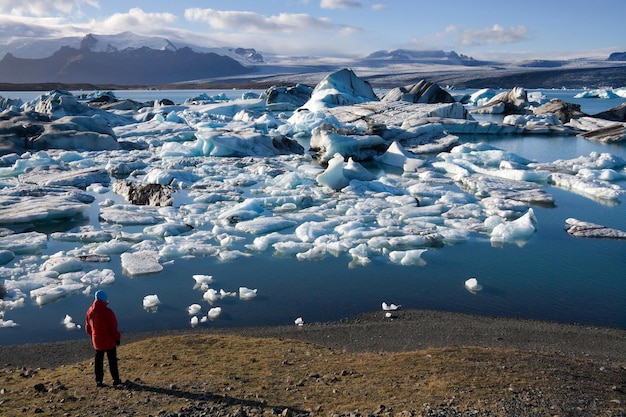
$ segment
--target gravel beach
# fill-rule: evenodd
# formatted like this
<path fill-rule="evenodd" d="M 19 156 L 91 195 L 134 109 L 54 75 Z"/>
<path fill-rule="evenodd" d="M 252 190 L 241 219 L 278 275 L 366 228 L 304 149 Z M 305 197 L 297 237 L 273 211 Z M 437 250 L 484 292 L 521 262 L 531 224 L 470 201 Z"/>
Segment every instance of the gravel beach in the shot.
<path fill-rule="evenodd" d="M 290 326 L 208 329 L 204 328 L 167 332 L 167 334 L 188 334 L 192 336 L 197 333 L 230 334 L 252 337 L 270 337 L 299 340 L 321 345 L 333 349 L 340 349 L 352 352 L 406 352 L 429 348 L 469 346 L 516 349 L 526 351 L 582 357 L 603 364 L 626 362 L 626 330 L 507 318 L 500 318 L 423 310 L 399 310 L 390 318 L 385 317 L 385 312 L 373 312 L 338 322 L 305 324 L 301 326 Z M 0 367 L 51 367 L 78 362 L 92 357 L 93 351 L 87 336 L 83 339 L 62 342 L 8 346 L 0 346 Z M 121 339 L 123 344 L 165 334 L 160 332 L 124 334 Z"/>

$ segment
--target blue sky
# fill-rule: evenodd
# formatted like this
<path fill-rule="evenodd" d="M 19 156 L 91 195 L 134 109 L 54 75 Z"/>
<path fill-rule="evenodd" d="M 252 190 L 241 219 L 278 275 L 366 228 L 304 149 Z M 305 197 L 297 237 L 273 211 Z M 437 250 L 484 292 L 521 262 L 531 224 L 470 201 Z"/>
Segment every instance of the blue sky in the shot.
<path fill-rule="evenodd" d="M 107 0 L 0 0 L 0 44 L 19 37 L 46 37 L 81 36 L 87 33 L 108 34 L 130 31 L 144 35 L 164 36 L 175 42 L 184 40 L 207 47 L 253 47 L 260 51 L 292 55 L 364 56 L 376 50 L 404 48 L 420 50 L 433 49 L 453 50 L 480 59 L 550 59 L 580 57 L 607 57 L 610 52 L 626 51 L 626 33 L 623 22 L 626 11 L 626 0 L 567 1 L 547 0 L 510 1 L 506 0 L 286 0 L 149 0 L 131 1 Z"/>

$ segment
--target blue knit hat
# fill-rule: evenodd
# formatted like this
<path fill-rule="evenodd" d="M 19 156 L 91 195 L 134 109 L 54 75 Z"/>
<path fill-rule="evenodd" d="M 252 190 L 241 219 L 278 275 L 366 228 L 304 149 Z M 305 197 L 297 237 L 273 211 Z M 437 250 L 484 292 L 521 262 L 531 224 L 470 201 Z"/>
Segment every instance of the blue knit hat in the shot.
<path fill-rule="evenodd" d="M 107 302 L 108 298 L 108 297 L 105 291 L 101 290 L 97 290 L 95 294 L 95 299 L 103 302 Z"/>

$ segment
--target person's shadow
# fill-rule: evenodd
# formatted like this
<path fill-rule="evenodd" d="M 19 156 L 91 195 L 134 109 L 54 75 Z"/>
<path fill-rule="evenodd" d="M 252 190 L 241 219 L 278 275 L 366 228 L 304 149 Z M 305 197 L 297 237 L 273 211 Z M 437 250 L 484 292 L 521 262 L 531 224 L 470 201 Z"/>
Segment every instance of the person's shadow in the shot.
<path fill-rule="evenodd" d="M 128 380 L 123 384 L 123 388 L 133 391 L 143 391 L 180 398 L 199 401 L 208 401 L 228 405 L 239 405 L 280 410 L 280 414 L 286 409 L 290 411 L 290 415 L 298 415 L 309 414 L 301 410 L 295 409 L 287 406 L 277 405 L 272 405 L 259 401 L 240 399 L 224 395 L 220 395 L 208 393 L 196 393 L 182 390 L 175 388 L 170 388 L 156 387 L 144 384 L 139 381 L 135 382 Z"/>

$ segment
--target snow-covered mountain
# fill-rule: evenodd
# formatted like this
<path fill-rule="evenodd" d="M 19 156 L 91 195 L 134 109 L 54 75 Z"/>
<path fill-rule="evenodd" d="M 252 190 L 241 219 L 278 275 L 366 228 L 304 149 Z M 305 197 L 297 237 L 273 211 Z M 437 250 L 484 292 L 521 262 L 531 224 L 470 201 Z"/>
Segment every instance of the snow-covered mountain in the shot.
<path fill-rule="evenodd" d="M 4 45 L 0 45 L 0 57 L 4 56 L 6 53 L 10 53 L 16 57 L 33 59 L 49 57 L 64 46 L 66 46 L 77 49 L 86 48 L 94 52 L 108 52 L 145 47 L 156 50 L 168 50 L 173 51 L 185 45 L 176 46 L 166 38 L 160 37 L 152 37 L 138 35 L 131 32 L 125 32 L 113 35 L 100 35 L 88 34 L 83 37 L 70 37 L 41 39 L 25 38 L 16 39 Z"/>
<path fill-rule="evenodd" d="M 50 57 L 64 46 L 76 49 L 86 49 L 92 52 L 116 52 L 131 49 L 147 48 L 159 51 L 175 51 L 181 48 L 189 48 L 198 53 L 214 53 L 230 57 L 245 65 L 262 63 L 264 59 L 262 54 L 251 48 L 239 47 L 235 48 L 221 47 L 208 47 L 180 41 L 173 41 L 164 37 L 138 35 L 129 31 L 112 35 L 88 34 L 83 37 L 70 37 L 43 39 L 23 38 L 13 40 L 6 44 L 0 45 L 0 59 L 8 52 L 18 58 L 37 59 Z"/>

